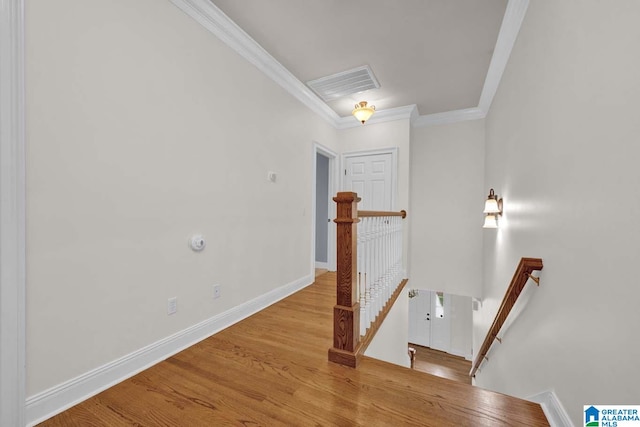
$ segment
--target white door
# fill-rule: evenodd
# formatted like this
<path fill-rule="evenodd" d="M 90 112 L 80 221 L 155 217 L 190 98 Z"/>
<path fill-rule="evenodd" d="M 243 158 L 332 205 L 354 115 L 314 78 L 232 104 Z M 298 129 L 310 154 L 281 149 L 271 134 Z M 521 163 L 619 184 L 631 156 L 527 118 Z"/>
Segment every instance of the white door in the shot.
<path fill-rule="evenodd" d="M 415 296 L 409 300 L 409 342 L 426 347 L 431 347 L 430 337 L 431 325 L 431 299 L 432 291 L 419 290 Z"/>
<path fill-rule="evenodd" d="M 431 294 L 431 346 L 429 347 L 446 352 L 450 352 L 450 335 L 451 313 L 451 300 L 450 295 L 436 291 L 432 291 Z"/>
<path fill-rule="evenodd" d="M 347 191 L 355 191 L 362 200 L 358 205 L 359 210 L 393 211 L 393 202 L 393 155 L 390 151 L 389 153 L 363 155 L 357 156 L 345 156 L 344 184 L 343 188 Z"/>

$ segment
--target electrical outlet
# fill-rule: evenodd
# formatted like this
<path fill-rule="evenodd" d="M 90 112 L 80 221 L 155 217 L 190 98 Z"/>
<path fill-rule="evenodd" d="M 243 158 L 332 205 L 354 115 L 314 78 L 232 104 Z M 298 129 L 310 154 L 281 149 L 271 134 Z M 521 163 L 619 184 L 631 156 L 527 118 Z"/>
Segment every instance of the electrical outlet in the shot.
<path fill-rule="evenodd" d="M 220 297 L 221 295 L 221 287 L 219 284 L 215 284 L 214 286 L 213 284 L 213 298 L 216 299 Z"/>
<path fill-rule="evenodd" d="M 167 314 L 170 315 L 175 314 L 177 311 L 177 297 L 171 297 L 173 298 L 169 298 L 167 304 Z"/>

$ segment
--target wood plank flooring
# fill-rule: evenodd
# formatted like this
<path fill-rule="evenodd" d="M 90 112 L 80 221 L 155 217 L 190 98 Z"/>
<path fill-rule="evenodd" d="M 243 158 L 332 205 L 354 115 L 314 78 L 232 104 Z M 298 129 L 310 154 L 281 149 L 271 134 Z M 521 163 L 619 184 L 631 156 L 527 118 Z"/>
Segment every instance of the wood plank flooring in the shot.
<path fill-rule="evenodd" d="M 449 379 L 467 384 L 471 384 L 471 378 L 469 375 L 471 368 L 471 362 L 466 360 L 462 357 L 456 356 L 440 351 L 410 343 L 409 346 L 415 349 L 416 353 L 414 365 L 414 370 Z"/>
<path fill-rule="evenodd" d="M 332 309 L 335 299 L 335 274 L 327 273 L 318 278 L 314 284 L 143 372 L 44 422 L 42 426 L 376 426 L 549 426 L 539 405 L 482 389 L 365 357 L 357 370 L 328 362 L 327 351 L 332 342 Z"/>

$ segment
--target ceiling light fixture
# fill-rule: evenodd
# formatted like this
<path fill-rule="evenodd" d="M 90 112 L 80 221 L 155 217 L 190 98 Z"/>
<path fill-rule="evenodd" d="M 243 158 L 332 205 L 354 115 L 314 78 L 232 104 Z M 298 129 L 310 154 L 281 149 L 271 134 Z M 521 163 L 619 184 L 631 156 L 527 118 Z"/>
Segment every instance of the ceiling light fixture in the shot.
<path fill-rule="evenodd" d="M 363 124 L 374 114 L 375 110 L 375 105 L 368 106 L 366 101 L 362 101 L 358 104 L 356 104 L 354 109 L 352 112 L 355 118 Z"/>
<path fill-rule="evenodd" d="M 501 216 L 503 211 L 503 200 L 496 195 L 493 189 L 490 189 L 490 192 L 485 203 L 485 207 L 483 212 L 485 215 L 485 219 L 484 223 L 483 228 L 498 228 L 498 216 Z"/>

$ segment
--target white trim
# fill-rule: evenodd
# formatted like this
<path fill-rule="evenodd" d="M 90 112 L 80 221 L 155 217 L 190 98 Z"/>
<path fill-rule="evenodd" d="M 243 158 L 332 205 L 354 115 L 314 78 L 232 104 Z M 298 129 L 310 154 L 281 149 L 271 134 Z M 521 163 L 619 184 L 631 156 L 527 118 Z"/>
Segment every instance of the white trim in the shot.
<path fill-rule="evenodd" d="M 277 83 L 293 96 L 333 126 L 339 129 L 361 126 L 352 116 L 341 117 L 303 83 L 299 80 L 209 0 L 170 0 L 174 5 L 179 8 Z M 528 7 L 529 0 L 509 0 L 505 12 L 483 88 L 477 107 L 447 112 L 418 116 L 416 106 L 412 105 L 377 111 L 367 123 L 371 124 L 410 118 L 415 126 L 428 126 L 484 118 L 488 112 L 498 87 Z"/>
<path fill-rule="evenodd" d="M 341 191 L 346 191 L 345 186 L 345 176 L 342 172 L 346 167 L 346 158 L 351 157 L 357 157 L 369 155 L 388 154 L 392 154 L 392 169 L 391 174 L 392 198 L 391 202 L 393 211 L 397 209 L 397 194 L 399 190 L 397 187 L 398 183 L 398 147 L 391 147 L 389 148 L 385 148 L 370 150 L 355 151 L 342 153 L 340 160 L 341 160 L 339 173 L 340 177 L 340 187 Z M 405 271 L 404 277 L 406 277 L 406 273 Z"/>
<path fill-rule="evenodd" d="M 25 417 L 24 409 L 25 395 L 25 261 L 25 190 L 24 69 L 24 0 L 4 0 L 0 5 L 0 96 L 0 193 L 2 197 L 0 201 L 0 426 L 23 426 Z"/>
<path fill-rule="evenodd" d="M 312 275 L 314 272 L 315 268 L 326 268 L 331 271 L 336 271 L 336 251 L 331 249 L 336 247 L 336 227 L 329 227 L 328 236 L 328 250 L 326 267 L 318 267 L 315 258 L 315 238 L 316 220 L 315 216 L 316 208 L 316 181 L 317 177 L 316 162 L 317 153 L 329 158 L 329 195 L 332 200 L 331 194 L 337 194 L 339 180 L 338 175 L 339 171 L 336 166 L 338 154 L 328 148 L 316 142 L 313 142 L 312 157 L 312 187 L 310 193 L 312 197 L 312 214 L 311 212 L 312 222 L 311 255 Z M 330 200 L 329 205 L 329 218 L 336 217 L 336 207 L 334 201 Z"/>
<path fill-rule="evenodd" d="M 528 400 L 540 404 L 544 413 L 548 420 L 551 427 L 574 427 L 574 425 L 571 421 L 566 411 L 557 396 L 553 390 L 549 390 L 535 395 L 527 399 Z"/>
<path fill-rule="evenodd" d="M 265 74 L 277 83 L 293 96 L 335 127 L 339 116 L 311 90 L 299 80 L 237 25 L 209 0 L 170 0 L 173 4 L 190 16 Z"/>
<path fill-rule="evenodd" d="M 329 264 L 326 262 L 320 262 L 316 261 L 315 264 L 315 268 L 320 269 L 329 269 Z"/>
<path fill-rule="evenodd" d="M 499 33 L 478 105 L 478 108 L 487 114 L 500 83 L 503 74 L 520 29 L 529 4 L 529 0 L 509 0 L 506 8 L 505 13 Z"/>
<path fill-rule="evenodd" d="M 414 127 L 423 127 L 443 124 L 447 124 L 470 120 L 484 119 L 486 115 L 486 112 L 477 107 L 471 108 L 446 112 L 419 116 L 413 122 Z"/>
<path fill-rule="evenodd" d="M 26 404 L 28 426 L 33 426 L 150 367 L 269 306 L 314 282 L 314 275 L 308 275 L 264 294 L 204 321 L 104 365 L 28 398 Z"/>

